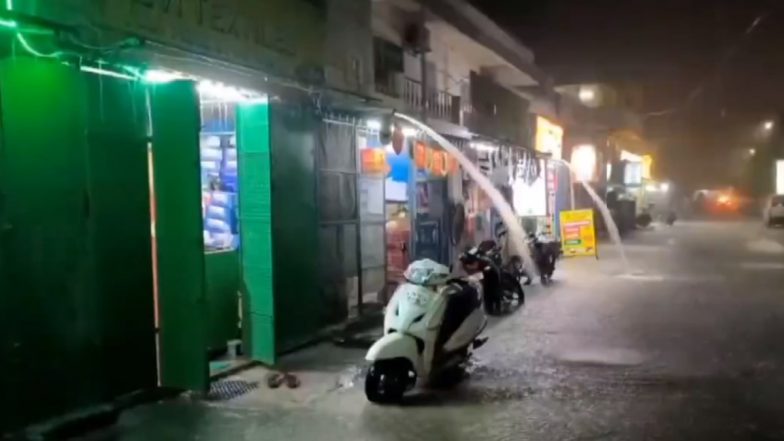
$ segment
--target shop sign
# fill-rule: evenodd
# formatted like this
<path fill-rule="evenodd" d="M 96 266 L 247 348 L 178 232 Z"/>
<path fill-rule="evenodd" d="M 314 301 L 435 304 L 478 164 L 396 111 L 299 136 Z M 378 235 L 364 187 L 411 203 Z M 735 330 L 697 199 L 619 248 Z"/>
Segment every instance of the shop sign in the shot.
<path fill-rule="evenodd" d="M 560 218 L 562 248 L 565 256 L 597 256 L 597 248 L 595 232 L 595 227 L 593 215 L 593 210 L 589 209 L 581 210 L 561 211 Z"/>
<path fill-rule="evenodd" d="M 298 77 L 315 81 L 323 79 L 323 59 L 326 28 L 326 7 L 324 1 L 313 0 L 104 0 L 95 2 L 92 8 L 92 20 L 102 26 L 125 31 L 159 43 L 272 73 Z"/>
<path fill-rule="evenodd" d="M 512 201 L 515 212 L 518 216 L 535 216 L 539 217 L 547 215 L 547 199 L 546 180 L 542 172 L 531 180 L 527 173 L 526 167 L 521 163 L 516 166 L 515 177 L 512 183 Z M 540 160 L 541 167 L 544 167 L 544 161 Z"/>
<path fill-rule="evenodd" d="M 784 160 L 776 160 L 775 167 L 776 173 L 775 180 L 775 184 L 776 194 L 784 194 Z"/>
<path fill-rule="evenodd" d="M 422 170 L 426 170 L 429 174 L 437 176 L 445 176 L 449 173 L 458 171 L 459 165 L 457 160 L 438 147 L 431 147 L 421 141 L 416 141 L 413 150 L 414 161 L 416 168 Z"/>
<path fill-rule="evenodd" d="M 389 172 L 390 168 L 387 163 L 385 150 L 382 148 L 366 148 L 360 150 L 361 168 L 363 174 L 377 174 L 385 175 Z"/>
<path fill-rule="evenodd" d="M 546 179 L 547 197 L 548 217 L 547 222 L 549 231 L 552 232 L 554 228 L 556 217 L 558 215 L 557 211 L 556 198 L 558 188 L 557 175 L 554 162 L 548 160 L 546 163 Z"/>
<path fill-rule="evenodd" d="M 536 122 L 535 147 L 536 151 L 551 155 L 552 159 L 562 159 L 562 154 L 563 128 L 547 119 L 537 115 Z"/>
<path fill-rule="evenodd" d="M 428 161 L 427 155 L 428 153 L 428 149 L 424 142 L 418 141 L 414 145 L 414 161 L 416 168 L 421 169 L 426 169 Z"/>
<path fill-rule="evenodd" d="M 430 173 L 437 176 L 445 176 L 447 168 L 446 163 L 446 154 L 442 151 L 432 149 L 432 157 L 431 164 L 429 170 Z"/>

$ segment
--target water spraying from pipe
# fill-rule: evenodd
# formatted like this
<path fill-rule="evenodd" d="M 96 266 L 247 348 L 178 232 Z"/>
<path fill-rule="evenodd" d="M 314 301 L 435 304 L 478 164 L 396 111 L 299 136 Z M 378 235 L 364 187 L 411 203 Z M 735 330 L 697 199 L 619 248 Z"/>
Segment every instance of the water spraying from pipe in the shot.
<path fill-rule="evenodd" d="M 522 257 L 526 267 L 533 273 L 537 273 L 537 268 L 532 259 L 525 238 L 527 237 L 526 232 L 517 219 L 516 215 L 507 201 L 495 186 L 458 148 L 428 126 L 414 118 L 400 113 L 395 113 L 394 116 L 414 125 L 440 144 L 446 151 L 456 159 L 461 166 L 492 201 L 508 230 L 509 241 L 515 254 Z"/>
<path fill-rule="evenodd" d="M 613 219 L 608 207 L 604 200 L 598 195 L 591 185 L 581 179 L 578 179 L 579 182 L 593 200 L 595 205 L 599 210 L 604 219 L 609 234 L 617 249 L 623 264 L 625 274 L 631 274 L 629 262 L 626 256 L 619 230 L 616 223 Z M 571 170 L 573 176 L 576 176 L 574 167 L 568 162 L 564 160 L 559 161 L 563 163 Z"/>

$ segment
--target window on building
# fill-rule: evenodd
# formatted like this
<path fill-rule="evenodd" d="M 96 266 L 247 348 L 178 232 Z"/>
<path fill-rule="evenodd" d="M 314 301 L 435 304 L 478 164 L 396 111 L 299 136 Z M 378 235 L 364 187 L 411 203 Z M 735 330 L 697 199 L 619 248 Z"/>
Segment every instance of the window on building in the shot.
<path fill-rule="evenodd" d="M 400 92 L 395 84 L 396 78 L 404 72 L 404 55 L 403 48 L 395 44 L 379 38 L 374 38 L 374 50 L 375 82 L 377 91 L 392 96 L 398 96 Z"/>

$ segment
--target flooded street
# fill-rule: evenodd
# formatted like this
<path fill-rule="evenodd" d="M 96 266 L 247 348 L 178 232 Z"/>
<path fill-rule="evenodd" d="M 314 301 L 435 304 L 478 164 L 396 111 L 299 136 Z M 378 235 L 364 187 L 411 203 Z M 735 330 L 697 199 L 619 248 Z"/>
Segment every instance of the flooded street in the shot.
<path fill-rule="evenodd" d="M 600 260 L 561 260 L 552 287 L 532 287 L 525 308 L 491 323 L 488 343 L 478 351 L 469 379 L 454 391 L 416 392 L 401 407 L 369 405 L 362 389 L 361 350 L 335 350 L 328 346 L 308 350 L 316 360 L 321 353 L 344 360 L 320 367 L 312 363 L 301 370 L 303 399 L 292 399 L 288 390 L 270 391 L 265 386 L 233 400 L 210 404 L 182 399 L 139 407 L 124 413 L 115 427 L 87 438 L 93 440 L 378 440 L 669 440 L 784 439 L 784 399 L 784 284 L 784 230 L 765 230 L 759 222 L 692 222 L 638 232 L 625 245 L 633 274 L 625 274 L 620 260 L 609 244 L 600 249 Z"/>

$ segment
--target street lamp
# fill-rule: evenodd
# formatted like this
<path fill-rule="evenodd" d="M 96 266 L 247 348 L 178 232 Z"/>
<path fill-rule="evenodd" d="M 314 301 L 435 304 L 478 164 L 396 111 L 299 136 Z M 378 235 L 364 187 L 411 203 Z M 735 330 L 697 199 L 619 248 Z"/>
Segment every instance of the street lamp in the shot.
<path fill-rule="evenodd" d="M 588 104 L 594 101 L 596 97 L 596 94 L 594 89 L 590 87 L 581 87 L 578 93 L 578 96 L 581 102 Z"/>
<path fill-rule="evenodd" d="M 577 180 L 583 182 L 592 180 L 594 176 L 597 163 L 597 155 L 595 146 L 591 144 L 583 144 L 583 145 L 574 146 L 571 157 L 571 166 Z"/>

